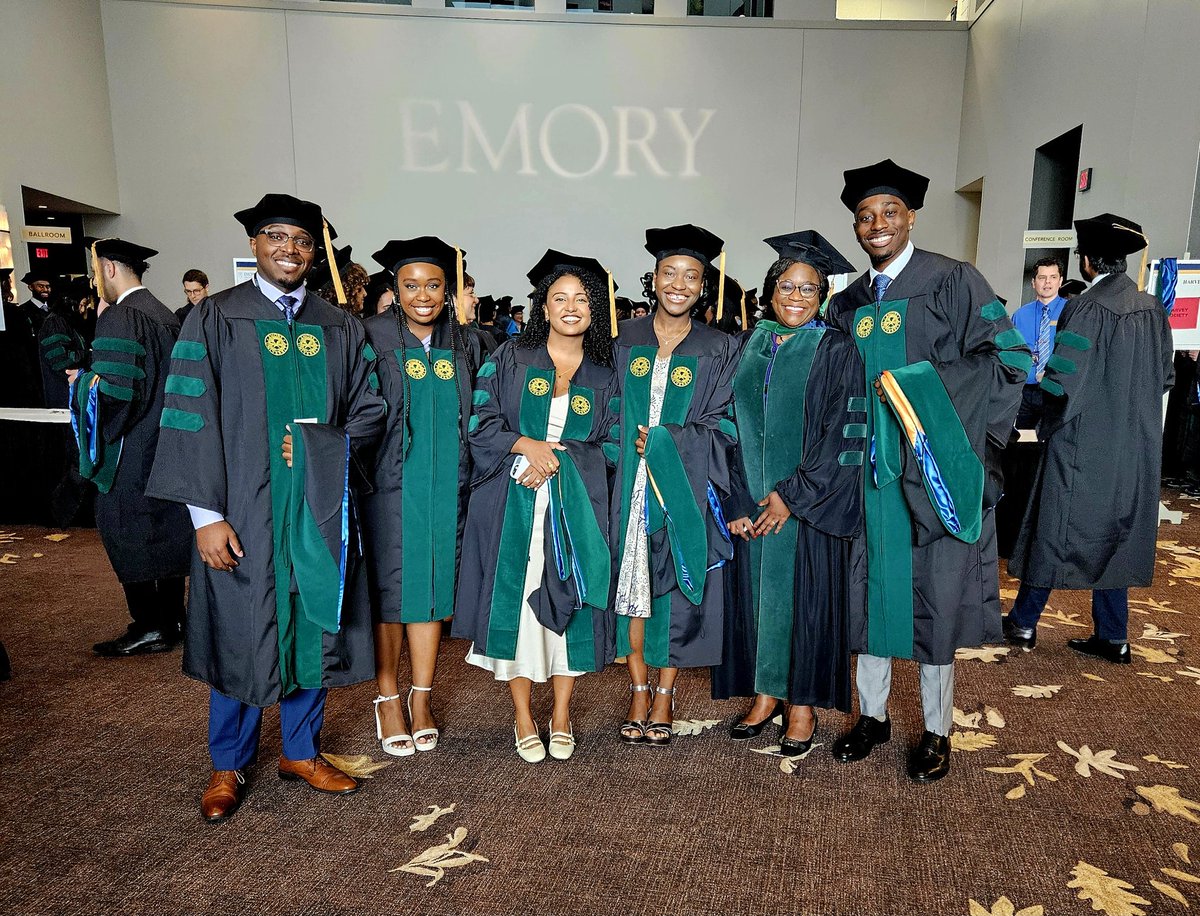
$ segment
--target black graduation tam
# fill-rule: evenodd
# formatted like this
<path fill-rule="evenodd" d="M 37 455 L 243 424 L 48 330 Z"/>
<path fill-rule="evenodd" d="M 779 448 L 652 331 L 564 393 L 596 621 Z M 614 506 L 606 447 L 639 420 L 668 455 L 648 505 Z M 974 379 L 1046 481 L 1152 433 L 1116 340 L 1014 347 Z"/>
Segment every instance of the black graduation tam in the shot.
<path fill-rule="evenodd" d="M 50 273 L 42 268 L 33 268 L 22 277 L 20 282 L 24 284 L 32 284 L 41 281 L 45 281 L 50 282 L 54 279 Z"/>
<path fill-rule="evenodd" d="M 813 267 L 826 277 L 834 275 L 856 272 L 854 266 L 816 230 L 806 230 L 763 239 L 776 253 L 779 258 L 789 258 L 803 262 Z"/>
<path fill-rule="evenodd" d="M 608 272 L 596 259 L 571 255 L 551 249 L 546 252 L 534 267 L 527 274 L 527 278 L 535 288 L 546 277 L 561 268 L 593 274 L 601 283 L 606 282 Z M 614 282 L 613 289 L 618 288 Z"/>
<path fill-rule="evenodd" d="M 1059 295 L 1065 298 L 1082 294 L 1087 288 L 1087 284 L 1083 281 L 1079 279 L 1069 279 L 1061 284 L 1059 291 Z"/>
<path fill-rule="evenodd" d="M 1109 213 L 1105 213 L 1088 219 L 1074 221 L 1077 237 L 1077 246 L 1082 254 L 1092 254 L 1103 257 L 1121 257 L 1141 250 L 1149 244 L 1141 226 L 1125 218 Z"/>
<path fill-rule="evenodd" d="M 862 200 L 880 194 L 890 194 L 899 198 L 912 210 L 920 209 L 923 205 L 929 182 L 928 178 L 898 165 L 889 158 L 872 165 L 844 171 L 844 187 L 840 199 L 851 212 L 855 212 Z"/>
<path fill-rule="evenodd" d="M 93 244 L 94 250 L 97 257 L 134 266 L 140 266 L 159 253 L 155 250 L 120 238 L 96 239 Z"/>
<path fill-rule="evenodd" d="M 402 266 L 412 263 L 431 263 L 443 268 L 449 278 L 453 277 L 456 271 L 457 257 L 456 248 L 438 238 L 427 236 L 412 239 L 388 241 L 383 248 L 373 254 L 373 259 L 388 271 L 394 273 Z"/>
<path fill-rule="evenodd" d="M 14 272 L 14 268 L 0 268 L 0 282 L 6 280 Z"/>
<path fill-rule="evenodd" d="M 279 223 L 297 226 L 309 232 L 318 243 L 322 240 L 324 232 L 324 220 L 321 208 L 318 204 L 300 199 L 287 194 L 272 194 L 265 194 L 254 207 L 239 211 L 233 215 L 244 227 L 249 237 L 253 238 L 265 226 L 275 223 Z M 337 237 L 336 231 L 329 225 L 329 236 L 331 240 Z"/>
<path fill-rule="evenodd" d="M 646 230 L 646 250 L 655 256 L 656 262 L 674 255 L 684 255 L 695 258 L 707 266 L 711 266 L 721 253 L 724 246 L 723 240 L 705 229 L 689 224 L 671 227 Z"/>
<path fill-rule="evenodd" d="M 306 279 L 308 286 L 315 289 L 321 289 L 331 278 L 328 258 L 323 258 L 314 265 Z M 348 245 L 341 248 L 334 247 L 335 261 L 339 272 L 344 271 L 352 261 L 352 246 Z"/>

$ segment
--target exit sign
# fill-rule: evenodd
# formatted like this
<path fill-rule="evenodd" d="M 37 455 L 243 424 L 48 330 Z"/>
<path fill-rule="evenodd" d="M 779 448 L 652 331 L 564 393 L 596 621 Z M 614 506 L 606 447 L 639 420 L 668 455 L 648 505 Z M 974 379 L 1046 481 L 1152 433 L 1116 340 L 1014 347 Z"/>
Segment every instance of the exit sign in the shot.
<path fill-rule="evenodd" d="M 49 256 L 49 248 L 35 248 L 35 257 L 39 259 L 47 259 Z"/>
<path fill-rule="evenodd" d="M 1084 192 L 1090 189 L 1092 182 L 1092 168 L 1082 169 L 1079 174 L 1078 185 L 1077 187 L 1079 192 Z"/>

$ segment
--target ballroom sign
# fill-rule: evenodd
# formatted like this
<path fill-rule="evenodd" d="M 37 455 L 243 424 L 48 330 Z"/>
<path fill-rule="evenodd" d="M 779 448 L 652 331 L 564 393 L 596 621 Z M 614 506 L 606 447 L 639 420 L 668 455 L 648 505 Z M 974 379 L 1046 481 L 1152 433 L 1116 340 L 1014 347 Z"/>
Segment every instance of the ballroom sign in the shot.
<path fill-rule="evenodd" d="M 72 233 L 70 227 L 30 226 L 25 226 L 22 230 L 22 240 L 27 243 L 48 244 L 70 244 L 72 240 Z"/>

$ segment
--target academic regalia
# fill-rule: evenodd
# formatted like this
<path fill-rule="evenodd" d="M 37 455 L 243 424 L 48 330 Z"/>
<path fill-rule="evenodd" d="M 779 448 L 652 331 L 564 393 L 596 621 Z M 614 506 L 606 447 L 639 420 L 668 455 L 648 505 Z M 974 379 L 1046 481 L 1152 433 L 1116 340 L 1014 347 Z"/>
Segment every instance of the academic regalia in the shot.
<path fill-rule="evenodd" d="M 467 434 L 475 372 L 484 359 L 478 340 L 459 325 L 459 350 L 453 349 L 450 322 L 455 320 L 449 308 L 434 326 L 429 353 L 409 329 L 404 332 L 404 351 L 401 355 L 399 323 L 394 308 L 364 321 L 370 348 L 377 361 L 372 382 L 388 405 L 387 426 L 373 463 L 374 489 L 363 501 L 366 552 L 373 607 L 380 622 L 414 623 L 444 620 L 454 613 L 455 583 L 470 483 L 470 458 Z"/>
<path fill-rule="evenodd" d="M 510 474 L 515 458 L 510 449 L 522 435 L 545 442 L 556 369 L 545 346 L 523 348 L 514 340 L 504 343 L 479 371 L 470 439 L 475 469 L 453 635 L 473 640 L 474 652 L 498 659 L 514 659 L 517 645 L 526 568 L 530 561 L 536 491 L 520 485 Z M 614 659 L 613 620 L 609 612 L 612 580 L 608 532 L 609 498 L 608 466 L 602 445 L 615 419 L 616 378 L 612 368 L 595 365 L 585 356 L 571 382 L 558 472 L 544 484 L 550 494 L 541 552 L 545 560 L 541 584 L 528 600 L 537 622 L 554 633 L 565 636 L 570 667 L 575 672 L 597 672 Z"/>
<path fill-rule="evenodd" d="M 648 519 L 652 610 L 645 624 L 645 659 L 653 667 L 702 667 L 720 664 L 724 605 L 723 565 L 733 554 L 720 503 L 730 492 L 729 453 L 736 432 L 731 418 L 732 385 L 739 347 L 737 339 L 693 319 L 691 329 L 671 355 L 660 424 L 649 429 L 645 458 L 670 515 L 669 524 L 652 486 L 647 485 L 646 503 Z M 639 424 L 647 426 L 651 382 L 659 344 L 653 326 L 653 316 L 623 322 L 614 345 L 614 364 L 621 391 L 620 420 L 614 427 L 616 443 L 607 446 L 618 462 L 610 524 L 618 570 L 624 561 L 628 516 L 639 459 L 635 446 Z M 629 616 L 617 615 L 617 655 L 629 655 Z"/>
<path fill-rule="evenodd" d="M 381 435 L 387 408 L 368 380 L 375 370 L 361 322 L 309 292 L 290 326 L 282 312 L 251 280 L 210 297 L 195 308 L 175 345 L 156 461 L 147 492 L 154 496 L 221 514 L 236 532 L 246 554 L 232 572 L 212 570 L 193 552 L 183 672 L 211 685 L 219 693 L 252 706 L 272 705 L 294 691 L 358 683 L 374 676 L 370 605 L 359 549 L 358 516 L 347 477 L 355 453 Z M 323 495 L 331 490 L 343 498 L 337 500 L 346 550 L 336 579 L 329 573 L 313 584 L 305 574 L 305 555 L 320 556 Z M 309 421 L 344 443 L 350 457 L 329 464 L 319 461 L 328 448 L 312 449 L 303 488 L 282 458 L 282 441 L 290 424 L 295 444 L 312 433 L 300 420 Z M 320 208 L 279 195 L 268 195 L 257 209 L 266 215 L 321 232 Z M 252 236 L 257 227 L 252 210 L 237 215 Z"/>
<path fill-rule="evenodd" d="M 42 324 L 37 336 L 38 341 L 44 399 L 47 407 L 64 408 L 68 406 L 69 386 L 66 375 L 66 370 L 83 368 L 87 362 L 88 346 L 83 337 L 74 326 L 68 316 L 53 311 Z"/>
<path fill-rule="evenodd" d="M 734 475 L 735 502 L 726 515 L 755 519 L 762 510 L 757 503 L 775 489 L 793 515 L 780 531 L 748 542 L 737 539 L 737 563 L 745 567 L 749 593 L 741 594 L 727 612 L 724 662 L 713 673 L 713 697 L 761 694 L 782 698 L 793 704 L 850 709 L 849 608 L 863 604 L 861 572 L 865 569 L 861 484 L 864 440 L 857 434 L 865 416 L 866 402 L 861 358 L 847 334 L 821 326 L 791 330 L 772 321 L 762 321 L 745 343 L 734 380 L 735 414 L 739 437 Z M 775 335 L 793 335 L 775 346 Z"/>
<path fill-rule="evenodd" d="M 864 360 L 867 391 L 884 370 L 891 370 L 922 422 L 946 481 L 929 478 L 929 465 L 919 461 L 891 402 L 885 406 L 871 393 L 865 423 L 858 429 L 873 460 L 864 470 L 864 503 L 869 562 L 862 572 L 869 584 L 866 612 L 852 615 L 851 640 L 857 650 L 876 657 L 913 658 L 927 665 L 948 665 L 957 648 L 1001 640 L 995 529 L 992 508 L 1000 495 L 997 455 L 1008 439 L 1031 360 L 1028 349 L 985 279 L 972 265 L 915 248 L 908 263 L 888 287 L 877 304 L 868 272 L 830 300 L 829 324 L 850 335 Z M 861 189 L 843 196 L 860 202 Z M 947 505 L 940 501 L 947 491 L 953 499 Z"/>

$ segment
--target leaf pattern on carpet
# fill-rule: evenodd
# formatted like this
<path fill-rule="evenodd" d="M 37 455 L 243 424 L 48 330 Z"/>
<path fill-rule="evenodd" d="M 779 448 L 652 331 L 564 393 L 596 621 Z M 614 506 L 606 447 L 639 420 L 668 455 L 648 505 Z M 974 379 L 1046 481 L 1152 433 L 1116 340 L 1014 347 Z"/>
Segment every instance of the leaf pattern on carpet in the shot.
<path fill-rule="evenodd" d="M 1145 755 L 1142 759 L 1148 762 L 1160 764 L 1170 769 L 1189 769 L 1188 765 L 1171 760 L 1164 759 L 1154 754 Z M 1187 847 L 1183 846 L 1186 852 Z M 1185 857 L 1184 862 L 1188 861 Z"/>
<path fill-rule="evenodd" d="M 1144 608 L 1150 611 L 1155 611 L 1180 615 L 1181 612 L 1173 608 L 1170 601 L 1162 601 L 1152 598 L 1130 598 L 1129 604 L 1136 608 Z"/>
<path fill-rule="evenodd" d="M 968 729 L 979 729 L 982 719 L 982 712 L 976 712 L 968 714 L 955 706 L 952 711 L 953 724 Z"/>
<path fill-rule="evenodd" d="M 994 728 L 1002 728 L 1006 727 L 1007 723 L 1005 719 L 998 709 L 989 705 L 985 705 L 984 710 L 985 719 L 988 725 Z"/>
<path fill-rule="evenodd" d="M 1002 896 L 993 904 L 991 908 L 987 908 L 973 899 L 969 899 L 969 916 L 1044 916 L 1044 907 L 1040 905 L 1032 905 L 1018 910 L 1007 896 Z"/>
<path fill-rule="evenodd" d="M 1174 879 L 1183 881 L 1187 883 L 1200 884 L 1200 878 L 1190 873 L 1171 868 L 1164 868 L 1159 869 L 1163 874 Z"/>
<path fill-rule="evenodd" d="M 707 730 L 720 723 L 720 720 L 690 720 L 684 719 L 674 721 L 672 727 L 672 733 L 677 736 L 685 736 L 692 737 L 702 735 Z"/>
<path fill-rule="evenodd" d="M 1055 621 L 1061 625 L 1087 629 L 1092 629 L 1091 623 L 1081 621 L 1079 613 L 1066 613 L 1059 611 L 1049 611 L 1043 613 L 1037 624 L 1042 625 L 1047 619 Z"/>
<path fill-rule="evenodd" d="M 1162 785 L 1156 785 L 1151 787 L 1137 786 L 1135 790 L 1156 812 L 1168 814 L 1182 818 L 1194 824 L 1200 824 L 1200 819 L 1195 812 L 1200 810 L 1200 804 L 1181 795 L 1179 788 Z"/>
<path fill-rule="evenodd" d="M 977 751 L 997 746 L 997 740 L 995 736 L 984 732 L 968 731 L 954 731 L 950 736 L 950 744 L 952 751 Z"/>
<path fill-rule="evenodd" d="M 1152 622 L 1145 622 L 1143 625 L 1143 632 L 1139 639 L 1145 640 L 1162 641 L 1172 643 L 1178 638 L 1186 637 L 1190 634 L 1179 632 L 1173 632 L 1162 629 Z"/>
<path fill-rule="evenodd" d="M 326 753 L 320 755 L 332 765 L 355 778 L 373 778 L 374 773 L 391 765 L 391 761 L 378 762 L 366 755 L 357 755 L 345 756 Z"/>
<path fill-rule="evenodd" d="M 1019 697 L 1040 699 L 1053 697 L 1062 687 L 1062 685 L 1020 685 L 1012 688 L 1012 693 Z"/>
<path fill-rule="evenodd" d="M 1180 670 L 1176 670 L 1176 674 L 1182 675 L 1185 677 L 1196 679 L 1198 684 L 1200 684 L 1200 668 L 1193 666 L 1188 666 L 1184 669 Z"/>
<path fill-rule="evenodd" d="M 0 545 L 5 545 L 24 540 L 24 538 L 11 531 L 0 531 Z"/>
<path fill-rule="evenodd" d="M 8 553 L 4 553 L 0 558 L 0 564 L 11 565 L 15 565 L 17 560 L 20 558 L 19 555 Z"/>
<path fill-rule="evenodd" d="M 1035 786 L 1037 776 L 1051 782 L 1057 781 L 1058 777 L 1037 768 L 1036 764 L 1048 756 L 1048 753 L 1024 753 L 1006 755 L 1007 759 L 1018 761 L 1015 765 L 1008 767 L 1001 767 L 997 766 L 984 768 L 989 772 L 1000 774 L 1016 774 L 1022 776 L 1030 786 Z"/>
<path fill-rule="evenodd" d="M 1075 771 L 1084 777 L 1090 777 L 1093 770 L 1118 779 L 1125 779 L 1120 771 L 1139 771 L 1138 766 L 1116 761 L 1116 750 L 1105 750 L 1093 752 L 1088 745 L 1081 745 L 1077 751 L 1064 742 L 1060 740 L 1055 743 L 1065 753 L 1076 758 Z"/>
<path fill-rule="evenodd" d="M 1150 906 L 1149 901 L 1132 892 L 1135 888 L 1127 882 L 1113 876 L 1081 859 L 1071 870 L 1072 879 L 1066 887 L 1078 890 L 1077 899 L 1091 903 L 1092 910 L 1102 912 L 1109 916 L 1146 916 L 1146 910 L 1140 909 L 1141 905 Z"/>
<path fill-rule="evenodd" d="M 53 534 L 45 535 L 44 539 L 55 543 L 64 541 L 72 536 L 68 533 L 55 533 Z"/>
<path fill-rule="evenodd" d="M 985 646 L 976 648 L 959 648 L 955 653 L 955 660 L 976 660 L 986 663 L 994 663 L 999 661 L 1010 653 L 1010 647 Z"/>
<path fill-rule="evenodd" d="M 1145 646 L 1135 643 L 1130 643 L 1130 650 L 1133 655 L 1141 658 L 1151 664 L 1167 664 L 1176 663 L 1179 661 L 1173 655 L 1166 651 L 1150 646 Z"/>
<path fill-rule="evenodd" d="M 1174 887 L 1156 879 L 1151 879 L 1149 884 L 1165 896 L 1186 908 L 1190 908 L 1190 905 L 1184 895 Z"/>
<path fill-rule="evenodd" d="M 461 845 L 467 836 L 467 828 L 459 827 L 446 836 L 446 842 L 430 847 L 403 865 L 390 869 L 389 873 L 404 872 L 430 878 L 425 887 L 431 887 L 439 882 L 445 875 L 446 869 L 464 866 L 476 862 L 489 862 L 487 858 L 467 849 L 462 849 Z"/>
<path fill-rule="evenodd" d="M 1175 679 L 1167 675 L 1160 675 L 1150 672 L 1136 672 L 1137 675 L 1148 679 L 1153 679 L 1165 683 L 1170 683 Z"/>
<path fill-rule="evenodd" d="M 1189 846 L 1181 842 L 1176 842 L 1171 847 L 1172 851 L 1180 860 L 1186 864 L 1191 864 Z"/>
<path fill-rule="evenodd" d="M 1107 682 L 1103 677 L 1087 672 L 1082 672 L 1081 676 L 1087 679 L 1099 682 Z"/>
<path fill-rule="evenodd" d="M 427 830 L 441 817 L 454 812 L 456 808 L 456 803 L 451 803 L 448 807 L 442 808 L 435 804 L 429 805 L 427 813 L 411 815 L 413 822 L 409 827 L 410 832 L 423 832 Z"/>

